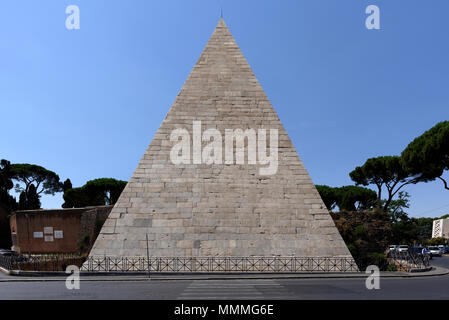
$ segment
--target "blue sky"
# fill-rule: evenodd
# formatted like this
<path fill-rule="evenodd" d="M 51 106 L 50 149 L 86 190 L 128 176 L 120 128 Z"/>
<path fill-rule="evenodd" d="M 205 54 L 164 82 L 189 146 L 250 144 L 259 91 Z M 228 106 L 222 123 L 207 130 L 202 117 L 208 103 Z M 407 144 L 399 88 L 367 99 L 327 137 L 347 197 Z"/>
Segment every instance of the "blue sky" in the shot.
<path fill-rule="evenodd" d="M 28 1 L 17 0 L 0 3 L 0 157 L 15 163 L 35 163 L 57 172 L 63 180 L 70 178 L 75 186 L 81 186 L 88 180 L 101 177 L 129 178 L 179 91 L 219 20 L 221 5 L 228 26 L 271 101 L 315 183 L 336 186 L 353 184 L 347 174 L 370 157 L 399 154 L 410 141 L 440 121 L 449 119 L 449 46 L 448 1 L 324 0 L 258 1 L 198 0 L 186 1 L 112 0 Z M 449 212 L 449 194 L 439 181 L 406 187 L 411 196 L 410 215 L 415 216 L 438 216 Z M 365 8 L 372 4 L 380 6 L 381 30 L 366 30 L 365 25 Z M 80 30 L 67 30 L 65 8 L 72 4 L 80 6 Z M 62 193 L 53 197 L 43 196 L 42 203 L 45 208 L 61 207 Z"/>

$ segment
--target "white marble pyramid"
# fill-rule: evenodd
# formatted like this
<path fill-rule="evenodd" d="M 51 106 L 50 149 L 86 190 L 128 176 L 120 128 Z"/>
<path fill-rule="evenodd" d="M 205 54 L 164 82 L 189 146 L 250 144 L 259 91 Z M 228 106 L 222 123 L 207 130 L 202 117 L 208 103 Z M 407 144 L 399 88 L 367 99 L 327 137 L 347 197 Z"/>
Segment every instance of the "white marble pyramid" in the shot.
<path fill-rule="evenodd" d="M 150 257 L 275 257 L 344 258 L 353 263 L 352 257 L 309 176 L 281 122 L 222 18 L 202 53 L 104 225 L 90 253 L 90 257 L 146 257 L 147 237 Z M 251 130 L 261 139 L 261 129 L 266 129 L 266 143 L 271 147 L 277 147 L 277 159 L 269 163 L 261 161 L 262 156 L 252 139 L 245 140 L 245 158 L 237 164 L 236 150 L 226 153 L 225 132 L 236 129 Z M 223 140 L 214 146 L 223 145 L 221 156 L 214 148 L 212 163 L 202 159 L 201 155 L 212 140 L 209 135 L 201 142 L 201 133 L 209 129 L 222 134 Z M 174 146 L 180 144 L 171 137 L 177 128 L 188 135 L 189 148 L 175 154 L 184 156 L 184 161 L 173 161 Z M 274 141 L 269 134 L 275 131 L 279 134 Z M 193 128 L 201 123 L 200 135 Z"/>

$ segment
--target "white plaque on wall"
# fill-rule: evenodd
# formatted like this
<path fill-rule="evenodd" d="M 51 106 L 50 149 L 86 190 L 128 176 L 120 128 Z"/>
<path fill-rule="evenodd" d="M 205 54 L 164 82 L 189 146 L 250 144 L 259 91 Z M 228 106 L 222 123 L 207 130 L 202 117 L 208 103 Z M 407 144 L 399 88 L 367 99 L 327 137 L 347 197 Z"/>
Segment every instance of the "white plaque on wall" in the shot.
<path fill-rule="evenodd" d="M 54 233 L 54 238 L 57 239 L 62 239 L 63 237 L 63 231 L 61 230 L 55 230 Z"/>
<path fill-rule="evenodd" d="M 47 242 L 53 242 L 53 236 L 51 235 L 45 235 L 44 241 Z"/>
<path fill-rule="evenodd" d="M 53 235 L 53 227 L 44 227 L 44 234 L 49 235 Z"/>
<path fill-rule="evenodd" d="M 34 232 L 33 235 L 34 238 L 43 238 L 43 232 Z"/>

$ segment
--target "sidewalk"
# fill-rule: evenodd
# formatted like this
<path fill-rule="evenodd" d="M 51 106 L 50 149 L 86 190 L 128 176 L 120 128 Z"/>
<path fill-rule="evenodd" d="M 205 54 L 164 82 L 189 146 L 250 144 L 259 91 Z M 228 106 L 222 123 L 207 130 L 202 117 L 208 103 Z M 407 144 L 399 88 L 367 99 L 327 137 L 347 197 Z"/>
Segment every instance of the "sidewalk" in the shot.
<path fill-rule="evenodd" d="M 205 274 L 153 273 L 148 278 L 148 274 L 140 273 L 129 274 L 119 273 L 94 273 L 80 272 L 81 281 L 171 281 L 176 280 L 180 281 L 185 280 L 216 280 L 261 279 L 336 279 L 365 278 L 369 275 L 363 272 L 357 273 L 291 273 L 287 274 L 271 273 L 252 273 L 230 274 L 211 273 Z M 8 275 L 4 275 L 0 276 L 0 282 L 26 282 L 65 281 L 68 275 L 63 272 L 46 272 L 24 271 L 10 271 Z M 381 272 L 381 277 L 386 278 L 410 278 L 427 277 L 449 275 L 449 269 L 433 266 L 431 270 L 422 272 Z"/>

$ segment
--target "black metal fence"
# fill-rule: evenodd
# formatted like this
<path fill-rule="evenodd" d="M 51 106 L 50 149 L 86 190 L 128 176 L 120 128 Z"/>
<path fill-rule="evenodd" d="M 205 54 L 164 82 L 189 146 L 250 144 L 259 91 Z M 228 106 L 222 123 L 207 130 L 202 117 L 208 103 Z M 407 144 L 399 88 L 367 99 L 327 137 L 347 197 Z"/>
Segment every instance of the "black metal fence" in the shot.
<path fill-rule="evenodd" d="M 36 255 L 29 257 L 0 257 L 0 266 L 9 270 L 40 271 L 64 271 L 68 265 L 77 265 L 82 271 L 97 272 L 133 272 L 190 273 L 209 273 L 217 272 L 230 273 L 253 272 L 281 273 L 316 272 L 320 273 L 337 272 L 359 272 L 357 265 L 351 257 L 231 257 L 152 257 L 148 259 L 144 257 L 92 257 L 87 259 L 74 255 Z"/>
<path fill-rule="evenodd" d="M 0 254 L 0 267 L 1 267 L 7 270 L 12 270 L 13 262 L 13 261 L 12 257 L 8 256 L 1 256 Z"/>
<path fill-rule="evenodd" d="M 144 257 L 91 257 L 87 259 L 77 255 L 67 254 L 57 255 L 33 255 L 29 257 L 21 256 L 0 256 L 0 266 L 8 270 L 39 271 L 64 271 L 68 265 L 77 265 L 82 271 L 95 272 L 129 272 L 184 273 L 249 273 L 253 272 L 280 273 L 324 273 L 359 272 L 359 268 L 352 257 L 152 257 L 148 259 Z M 411 252 L 398 252 L 392 251 L 387 256 L 387 264 L 394 265 L 397 271 L 415 271 L 429 268 L 429 259 L 428 255 L 415 254 Z M 383 266 L 378 267 L 384 270 Z"/>
<path fill-rule="evenodd" d="M 354 260 L 350 257 L 243 257 L 151 257 L 148 259 L 144 257 L 90 257 L 83 265 L 82 270 L 93 272 L 152 272 L 175 273 L 179 272 L 186 273 L 240 273 L 245 272 L 288 273 L 313 272 L 321 273 L 338 272 L 359 272 L 358 268 Z"/>
<path fill-rule="evenodd" d="M 43 255 L 38 255 L 24 256 L 18 255 L 4 256 L 0 256 L 0 266 L 8 270 L 38 271 L 65 271 L 67 266 L 72 265 L 76 265 L 81 267 L 83 263 L 86 259 L 78 255 L 70 254 L 47 254 Z"/>
<path fill-rule="evenodd" d="M 409 250 L 410 251 L 397 252 L 399 251 L 390 251 L 387 256 L 389 263 L 397 267 L 398 271 L 404 271 L 408 272 L 428 269 L 430 266 L 430 261 L 429 263 L 430 258 L 428 254 L 423 254 L 415 253 Z"/>

